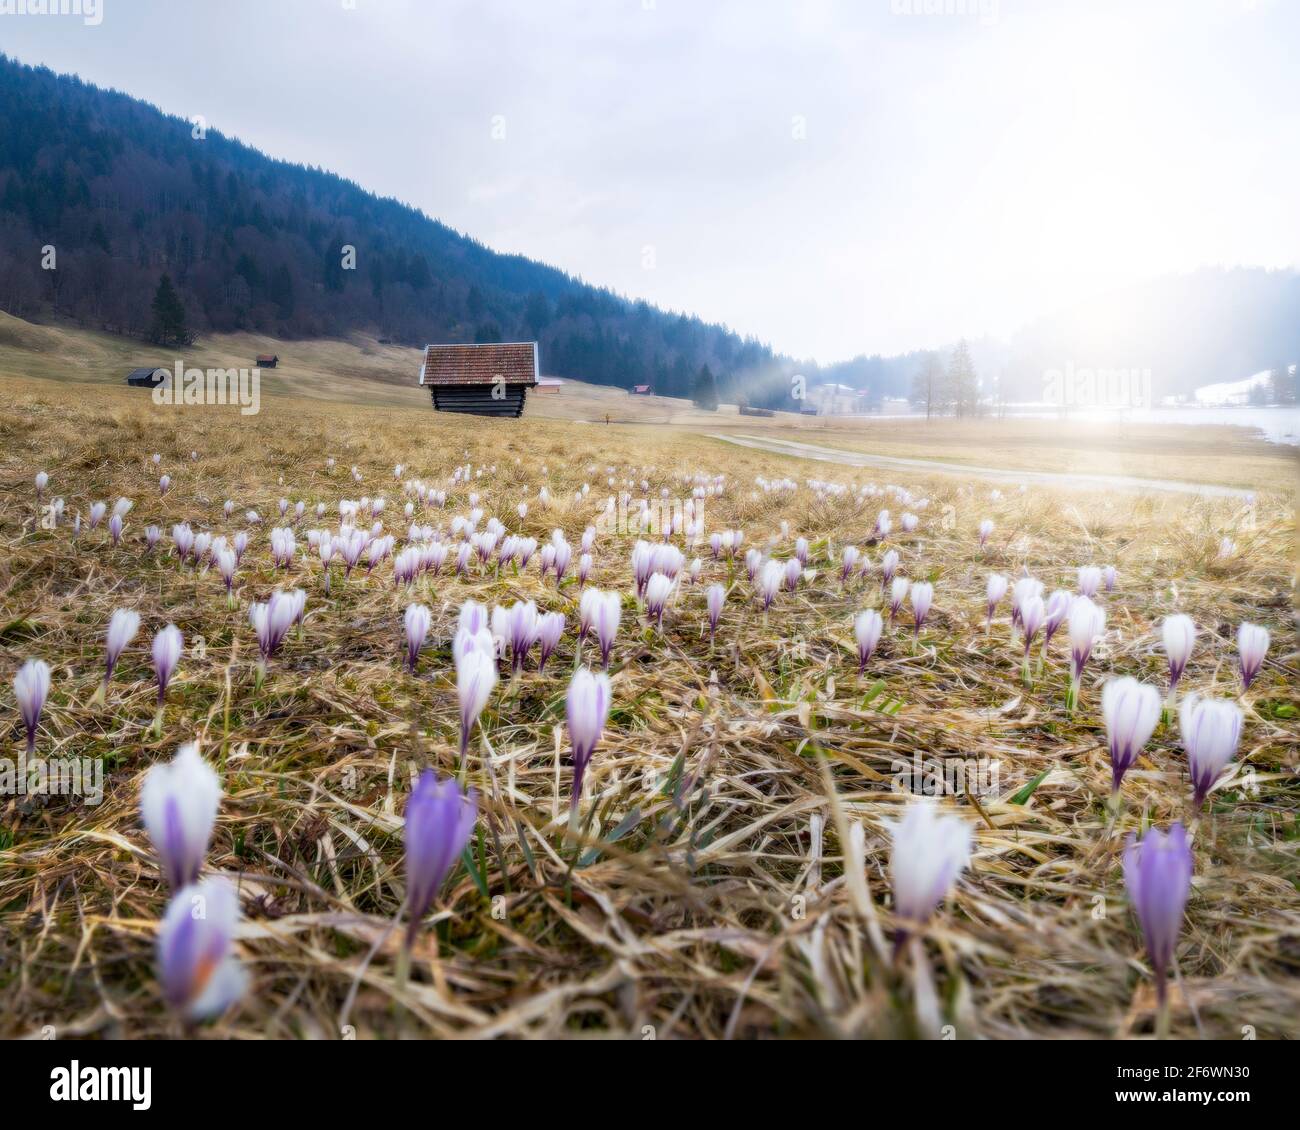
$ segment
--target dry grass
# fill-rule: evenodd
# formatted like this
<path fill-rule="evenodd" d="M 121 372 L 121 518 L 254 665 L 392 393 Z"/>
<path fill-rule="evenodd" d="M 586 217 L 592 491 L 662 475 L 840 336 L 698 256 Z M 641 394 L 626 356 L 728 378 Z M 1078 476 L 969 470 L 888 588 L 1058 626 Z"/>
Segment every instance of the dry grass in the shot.
<path fill-rule="evenodd" d="M 1262 493 L 1252 519 L 1235 501 L 1033 490 L 992 500 L 987 487 L 940 476 L 875 475 L 730 448 L 685 431 L 460 418 L 269 399 L 252 419 L 214 409 L 157 411 L 137 392 L 0 378 L 0 671 L 0 734 L 9 756 L 22 738 L 7 679 L 21 659 L 42 656 L 55 673 L 39 751 L 106 759 L 105 803 L 0 798 L 0 1034 L 161 1036 L 180 1032 L 158 999 L 151 947 L 167 897 L 136 810 L 144 770 L 196 736 L 227 791 L 208 863 L 240 884 L 246 921 L 239 944 L 254 987 L 237 1009 L 199 1034 L 242 1037 L 503 1036 L 933 1036 L 940 1021 L 964 1037 L 1142 1036 L 1152 1029 L 1150 978 L 1118 872 L 1123 837 L 1146 821 L 1192 820 L 1185 763 L 1171 728 L 1163 725 L 1124 785 L 1123 810 L 1112 820 L 1097 704 L 1104 675 L 1162 676 L 1152 625 L 1177 608 L 1202 627 L 1186 688 L 1234 696 L 1233 633 L 1242 618 L 1267 624 L 1275 635 L 1268 666 L 1247 697 L 1242 758 L 1195 823 L 1196 883 L 1180 948 L 1174 1035 L 1296 1037 L 1300 1006 L 1300 768 L 1291 498 Z M 705 509 L 709 529 L 738 526 L 763 547 L 782 522 L 813 540 L 818 576 L 763 617 L 740 570 L 705 558 L 704 579 L 734 582 L 715 648 L 703 636 L 703 589 L 683 588 L 660 639 L 639 627 L 629 598 L 614 664 L 615 709 L 588 776 L 586 843 L 577 852 L 564 833 L 570 771 L 558 727 L 575 646 L 570 630 L 544 677 L 531 670 L 495 693 L 469 767 L 484 799 L 473 872 L 458 868 L 424 933 L 408 984 L 398 988 L 392 920 L 403 900 L 400 816 L 416 769 L 453 766 L 457 740 L 449 638 L 460 601 L 529 598 L 572 615 L 577 590 L 513 574 L 420 582 L 435 627 L 414 678 L 398 666 L 402 594 L 387 567 L 322 593 L 315 561 L 275 576 L 266 534 L 280 496 L 334 507 L 340 497 L 387 494 L 390 527 L 404 531 L 392 465 L 438 485 L 462 462 L 497 469 L 474 481 L 487 513 L 540 538 L 559 526 L 575 542 L 592 513 L 567 501 L 585 480 L 603 501 L 606 465 L 680 496 L 679 473 L 727 473 L 730 489 Z M 978 826 L 973 867 L 914 953 L 892 959 L 886 822 L 908 798 L 891 787 L 897 762 L 921 757 L 998 760 L 997 792 L 950 801 Z M 935 581 L 935 612 L 917 647 L 902 630 L 889 632 L 865 680 L 851 658 L 851 614 L 880 599 L 875 583 L 844 587 L 821 559 L 827 545 L 864 544 L 877 509 L 899 503 L 754 494 L 754 475 L 902 483 L 931 500 L 918 535 L 897 538 L 905 573 Z M 1021 687 L 1004 617 L 982 632 L 984 575 L 992 568 L 1071 588 L 1077 563 L 1117 564 L 1106 639 L 1088 667 L 1080 711 L 1065 715 L 1062 638 L 1033 690 Z M 144 526 L 185 520 L 220 533 L 225 497 L 266 517 L 240 573 L 240 609 L 228 612 L 217 576 L 179 571 L 171 557 L 143 552 Z M 71 510 L 123 495 L 136 499 L 122 549 L 95 533 L 35 530 L 31 475 L 44 466 Z M 255 690 L 247 603 L 290 581 L 308 590 L 307 619 Z M 170 619 L 186 633 L 187 649 L 156 741 L 146 637 Z M 138 608 L 145 627 L 119 667 L 106 708 L 89 705 L 99 677 L 104 626 L 116 606 Z M 601 536 L 592 583 L 629 591 L 629 539 Z M 985 515 L 998 523 L 988 555 L 980 554 L 972 530 Z M 456 488 L 435 524 L 467 509 L 465 488 Z M 176 485 L 160 500 L 153 451 Z M 860 857 L 845 866 L 852 825 L 862 824 Z M 1229 563 L 1214 557 L 1224 533 L 1240 546 Z M 559 501 L 548 512 L 536 500 L 545 482 Z"/>

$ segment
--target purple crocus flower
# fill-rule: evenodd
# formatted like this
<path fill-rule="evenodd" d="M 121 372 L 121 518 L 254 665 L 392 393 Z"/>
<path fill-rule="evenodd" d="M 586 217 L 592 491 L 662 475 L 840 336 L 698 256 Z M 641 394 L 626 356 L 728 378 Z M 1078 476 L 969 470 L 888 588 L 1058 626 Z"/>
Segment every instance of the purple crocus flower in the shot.
<path fill-rule="evenodd" d="M 706 592 L 706 599 L 710 642 L 712 645 L 726 598 L 726 588 L 720 583 L 713 583 Z"/>
<path fill-rule="evenodd" d="M 139 795 L 142 821 L 159 858 L 163 875 L 174 891 L 197 881 L 205 860 L 221 797 L 221 790 L 217 774 L 201 757 L 195 742 L 182 745 L 172 762 L 153 765 L 146 775 Z"/>
<path fill-rule="evenodd" d="M 563 633 L 566 621 L 564 614 L 557 611 L 544 613 L 539 619 L 538 624 L 539 656 L 538 668 L 539 674 L 543 671 L 547 661 L 556 649 Z"/>
<path fill-rule="evenodd" d="M 489 632 L 485 628 L 476 635 L 465 637 L 463 633 L 458 633 L 458 640 L 464 637 L 465 642 L 458 652 L 456 661 L 457 673 L 457 688 L 461 721 L 460 750 L 462 762 L 468 751 L 469 737 L 498 680 L 494 643 Z"/>
<path fill-rule="evenodd" d="M 910 598 L 913 610 L 914 628 L 914 634 L 918 636 L 928 615 L 933 599 L 933 585 L 928 582 L 914 582 L 910 588 Z"/>
<path fill-rule="evenodd" d="M 455 778 L 440 779 L 433 769 L 425 769 L 421 775 L 406 805 L 404 836 L 406 861 L 408 925 L 406 940 L 408 947 L 413 941 L 419 925 L 453 866 L 469 842 L 477 819 L 477 794 L 473 788 L 464 793 Z"/>
<path fill-rule="evenodd" d="M 1007 593 L 1009 585 L 1009 580 L 1005 575 L 994 573 L 988 576 L 986 587 L 986 630 L 991 629 L 991 623 L 997 606 Z"/>
<path fill-rule="evenodd" d="M 1188 758 L 1189 768 L 1194 788 L 1194 804 L 1199 808 L 1224 768 L 1236 753 L 1240 738 L 1243 717 L 1241 709 L 1232 701 L 1202 698 L 1191 694 L 1183 701 L 1179 717 L 1182 742 Z"/>
<path fill-rule="evenodd" d="M 883 619 L 875 609 L 867 609 L 857 614 L 854 623 L 854 630 L 859 662 L 858 672 L 861 674 L 870 660 L 878 644 L 883 628 Z"/>
<path fill-rule="evenodd" d="M 103 683 L 106 690 L 117 663 L 125 649 L 133 640 L 139 629 L 140 619 L 138 612 L 128 609 L 117 609 L 112 614 L 107 632 L 105 673 Z"/>
<path fill-rule="evenodd" d="M 1113 790 L 1118 792 L 1125 774 L 1135 761 L 1150 738 L 1160 718 L 1161 704 L 1159 692 L 1154 688 L 1140 683 L 1132 677 L 1109 680 L 1103 687 L 1101 703 L 1112 767 Z"/>
<path fill-rule="evenodd" d="M 571 811 L 575 816 L 580 798 L 587 765 L 601 737 L 607 719 L 611 698 L 611 686 L 608 674 L 594 674 L 586 668 L 579 668 L 571 681 L 566 697 L 566 710 L 568 729 L 573 751 L 574 772 Z"/>
<path fill-rule="evenodd" d="M 34 753 L 39 722 L 50 689 L 50 668 L 44 661 L 33 659 L 24 663 L 15 676 L 13 683 L 15 694 L 26 733 L 27 753 L 30 757 Z"/>
<path fill-rule="evenodd" d="M 214 878 L 179 890 L 168 906 L 158 936 L 158 962 L 159 978 L 164 998 L 171 1007 L 190 1020 L 200 1020 L 218 1016 L 242 996 L 246 988 L 247 978 L 234 953 L 232 944 L 239 917 L 238 897 L 233 886 L 224 878 Z"/>
<path fill-rule="evenodd" d="M 1243 690 L 1247 690 L 1261 669 L 1270 644 L 1270 633 L 1265 627 L 1243 622 L 1238 629 L 1237 641 Z"/>
<path fill-rule="evenodd" d="M 1155 827 L 1150 827 L 1140 842 L 1130 833 L 1123 857 L 1123 873 L 1129 896 L 1142 929 L 1148 953 L 1155 972 L 1158 1003 L 1163 1010 L 1166 998 L 1166 974 L 1172 960 L 1190 890 L 1193 867 L 1192 853 L 1182 823 L 1174 823 L 1165 834 Z"/>
<path fill-rule="evenodd" d="M 1167 657 L 1169 674 L 1169 691 L 1173 691 L 1182 675 L 1193 651 L 1196 633 L 1195 624 L 1188 615 L 1176 614 L 1165 618 L 1162 625 L 1162 644 Z"/>
<path fill-rule="evenodd" d="M 1058 589 L 1053 592 L 1047 600 L 1044 624 L 1044 640 L 1043 645 L 1044 651 L 1048 648 L 1054 635 L 1069 614 L 1074 598 L 1072 594 L 1065 590 Z"/>
<path fill-rule="evenodd" d="M 178 665 L 183 646 L 183 635 L 174 624 L 168 624 L 153 637 L 151 652 L 153 664 L 158 684 L 158 702 L 160 709 L 163 703 L 168 685 Z"/>
<path fill-rule="evenodd" d="M 407 645 L 406 660 L 409 671 L 415 672 L 419 652 L 424 645 L 431 625 L 431 612 L 424 604 L 414 603 L 407 607 L 404 616 L 404 633 Z"/>

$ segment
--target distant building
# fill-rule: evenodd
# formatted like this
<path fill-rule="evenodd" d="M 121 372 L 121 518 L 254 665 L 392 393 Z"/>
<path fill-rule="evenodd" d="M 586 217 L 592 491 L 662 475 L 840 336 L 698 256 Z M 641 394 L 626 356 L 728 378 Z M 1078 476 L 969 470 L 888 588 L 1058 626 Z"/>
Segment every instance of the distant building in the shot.
<path fill-rule="evenodd" d="M 145 367 L 132 370 L 126 378 L 126 383 L 133 387 L 146 387 L 151 388 L 155 387 L 172 374 L 170 370 L 163 367 Z"/>
<path fill-rule="evenodd" d="M 258 368 L 273 369 L 277 367 L 278 363 L 278 355 L 262 354 L 256 357 L 256 364 Z"/>
<path fill-rule="evenodd" d="M 537 394 L 558 394 L 562 389 L 564 382 L 559 378 L 545 377 L 539 377 L 536 388 Z"/>
<path fill-rule="evenodd" d="M 816 414 L 825 415 L 840 415 L 861 413 L 868 410 L 869 399 L 866 392 L 846 385 L 828 382 L 814 386 L 810 391 L 809 406 L 813 408 Z M 809 414 L 806 406 L 803 414 Z"/>
<path fill-rule="evenodd" d="M 424 361 L 420 369 L 419 384 L 430 389 L 433 407 L 440 411 L 496 416 L 521 416 L 527 390 L 539 384 L 538 351 L 536 342 L 513 343 L 453 344 L 433 344 L 426 346 Z"/>
<path fill-rule="evenodd" d="M 646 384 L 633 385 L 630 391 L 630 395 L 639 396 L 654 396 L 654 390 L 653 386 Z"/>

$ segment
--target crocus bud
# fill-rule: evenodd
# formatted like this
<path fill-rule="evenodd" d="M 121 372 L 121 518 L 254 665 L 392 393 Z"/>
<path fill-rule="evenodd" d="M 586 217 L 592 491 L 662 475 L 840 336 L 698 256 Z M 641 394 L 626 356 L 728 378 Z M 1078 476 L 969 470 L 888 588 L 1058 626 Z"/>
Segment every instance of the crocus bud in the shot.
<path fill-rule="evenodd" d="M 1130 833 L 1123 857 L 1123 870 L 1126 887 L 1143 933 L 1148 953 L 1155 972 L 1158 1004 L 1163 1008 L 1165 1002 L 1167 970 L 1172 963 L 1190 889 L 1193 870 L 1192 853 L 1182 823 L 1174 823 L 1165 834 L 1155 827 L 1149 828 L 1140 842 Z"/>
<path fill-rule="evenodd" d="M 138 631 L 141 617 L 132 609 L 116 609 L 111 616 L 106 638 L 106 667 L 104 679 L 105 687 L 109 683 L 116 665 L 122 653 L 134 638 Z"/>
<path fill-rule="evenodd" d="M 1071 651 L 1071 680 L 1076 686 L 1097 639 L 1105 628 L 1105 613 L 1084 594 L 1073 601 L 1069 615 L 1069 631 Z"/>
<path fill-rule="evenodd" d="M 928 800 L 917 800 L 908 805 L 902 819 L 889 825 L 893 846 L 890 865 L 896 912 L 909 926 L 922 925 L 945 898 L 956 879 L 969 863 L 972 845 L 972 830 L 969 822 L 954 814 L 943 813 L 937 804 Z"/>
<path fill-rule="evenodd" d="M 409 923 L 407 934 L 407 945 L 412 942 L 420 921 L 431 906 L 444 881 L 469 842 L 477 819 L 477 794 L 472 788 L 463 794 L 455 778 L 440 779 L 433 769 L 425 769 L 412 792 L 404 814 L 404 833 Z"/>
<path fill-rule="evenodd" d="M 1247 690 L 1261 669 L 1269 647 L 1270 639 L 1270 632 L 1265 627 L 1243 622 L 1238 629 L 1237 641 L 1243 690 Z"/>
<path fill-rule="evenodd" d="M 1100 568 L 1093 566 L 1080 566 L 1077 571 L 1079 591 L 1081 595 L 1091 598 L 1095 596 L 1100 586 L 1102 577 Z"/>
<path fill-rule="evenodd" d="M 573 751 L 574 773 L 571 810 L 576 813 L 587 765 L 601 737 L 607 719 L 611 698 L 611 686 L 608 674 L 594 674 L 586 668 L 579 668 L 573 676 L 566 697 L 566 712 L 569 735 Z"/>
<path fill-rule="evenodd" d="M 404 616 L 404 633 L 407 645 L 406 662 L 411 672 L 415 672 L 418 655 L 426 640 L 431 624 L 431 612 L 424 604 L 414 603 L 406 608 Z"/>
<path fill-rule="evenodd" d="M 980 522 L 978 532 L 979 544 L 981 548 L 985 547 L 989 538 L 994 530 L 994 522 L 990 519 L 985 519 Z"/>
<path fill-rule="evenodd" d="M 986 586 L 986 616 L 987 626 L 991 628 L 991 622 L 998 603 L 1005 597 L 1009 586 L 1008 578 L 1002 574 L 994 573 L 989 575 Z"/>
<path fill-rule="evenodd" d="M 41 498 L 48 485 L 49 479 L 48 473 L 42 470 L 35 475 L 35 487 L 38 500 Z"/>
<path fill-rule="evenodd" d="M 714 583 L 708 589 L 706 595 L 706 603 L 709 626 L 710 642 L 714 639 L 726 597 L 726 588 L 720 583 Z"/>
<path fill-rule="evenodd" d="M 600 601 L 596 602 L 593 610 L 594 614 L 593 626 L 600 648 L 603 668 L 608 670 L 613 645 L 616 639 L 621 616 L 621 598 L 618 592 L 610 591 L 604 593 Z"/>
<path fill-rule="evenodd" d="M 214 878 L 182 889 L 176 893 L 166 911 L 158 936 L 158 972 L 163 995 L 169 1005 L 187 1019 L 195 1021 L 211 1018 L 224 1012 L 242 996 L 246 988 L 247 978 L 233 951 L 233 940 L 239 919 L 238 897 L 232 884 L 223 878 Z"/>
<path fill-rule="evenodd" d="M 174 624 L 168 624 L 154 636 L 151 649 L 153 665 L 158 684 L 158 701 L 160 708 L 164 700 L 166 690 L 179 662 L 183 645 L 182 633 Z"/>
<path fill-rule="evenodd" d="M 911 587 L 910 581 L 904 577 L 895 577 L 890 585 L 889 601 L 891 626 L 894 621 Z"/>
<path fill-rule="evenodd" d="M 1112 789 L 1117 792 L 1125 775 L 1149 740 L 1160 718 L 1161 710 L 1160 694 L 1155 688 L 1141 683 L 1130 677 L 1109 680 L 1102 689 L 1101 704 L 1112 768 Z"/>
<path fill-rule="evenodd" d="M 181 746 L 172 762 L 153 765 L 145 776 L 140 795 L 142 821 L 160 861 L 162 874 L 173 891 L 197 881 L 205 860 L 222 793 L 217 774 L 201 757 L 196 744 L 188 743 Z"/>
<path fill-rule="evenodd" d="M 31 659 L 24 663 L 15 676 L 13 683 L 16 698 L 26 734 L 27 752 L 29 756 L 34 752 L 39 721 L 49 694 L 51 682 L 49 666 L 42 660 Z"/>
<path fill-rule="evenodd" d="M 854 630 L 859 662 L 858 672 L 862 673 L 877 647 L 883 628 L 883 621 L 878 611 L 870 608 L 857 614 L 854 623 Z"/>
<path fill-rule="evenodd" d="M 846 545 L 843 549 L 841 555 L 841 582 L 846 583 L 852 575 L 860 560 L 860 551 L 856 545 Z"/>
<path fill-rule="evenodd" d="M 899 561 L 899 555 L 897 551 L 892 549 L 884 554 L 881 564 L 882 588 L 892 584 Z"/>
<path fill-rule="evenodd" d="M 1169 690 L 1173 691 L 1182 675 L 1194 648 L 1196 632 L 1195 624 L 1188 615 L 1177 614 L 1165 618 L 1162 625 L 1162 640 L 1168 663 L 1169 677 Z"/>
<path fill-rule="evenodd" d="M 545 613 L 539 618 L 537 636 L 539 643 L 539 657 L 538 668 L 539 674 L 543 671 L 547 661 L 556 649 L 561 638 L 566 622 L 564 614 L 557 611 Z"/>
<path fill-rule="evenodd" d="M 1044 650 L 1049 646 L 1053 636 L 1068 616 L 1074 599 L 1073 595 L 1065 590 L 1055 590 L 1047 600 L 1044 624 Z"/>
<path fill-rule="evenodd" d="M 758 580 L 758 588 L 764 611 L 768 610 L 781 586 L 784 578 L 784 572 L 780 563 L 775 561 L 768 561 L 762 568 Z"/>
<path fill-rule="evenodd" d="M 916 582 L 911 585 L 910 592 L 910 598 L 913 610 L 914 626 L 914 631 L 917 636 L 928 615 L 933 600 L 933 585 L 928 582 Z"/>
<path fill-rule="evenodd" d="M 460 749 L 462 761 L 468 752 L 470 733 L 478 720 L 498 680 L 496 660 L 493 655 L 485 652 L 481 644 L 464 652 L 457 663 L 457 688 L 461 721 Z"/>
<path fill-rule="evenodd" d="M 1182 743 L 1187 754 L 1194 791 L 1194 804 L 1199 808 L 1222 771 L 1237 751 L 1243 720 L 1242 711 L 1234 702 L 1189 695 L 1183 702 L 1179 715 Z"/>

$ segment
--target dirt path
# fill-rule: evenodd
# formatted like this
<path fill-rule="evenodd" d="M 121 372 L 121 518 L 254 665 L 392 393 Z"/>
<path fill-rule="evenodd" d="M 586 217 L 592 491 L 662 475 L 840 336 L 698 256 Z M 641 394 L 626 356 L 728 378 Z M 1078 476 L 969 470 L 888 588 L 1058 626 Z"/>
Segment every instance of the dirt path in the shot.
<path fill-rule="evenodd" d="M 1213 497 L 1250 498 L 1254 492 L 1239 488 L 1174 480 L 1152 479 L 1131 476 L 999 469 L 925 459 L 859 453 L 795 441 L 744 434 L 710 433 L 710 437 L 740 446 L 776 454 L 859 467 L 873 467 L 977 476 L 992 481 L 1014 484 L 1031 483 L 1064 487 L 1104 487 L 1117 489 L 1195 494 Z"/>

